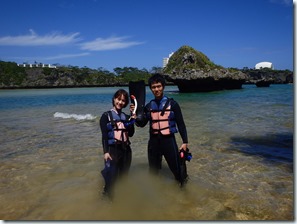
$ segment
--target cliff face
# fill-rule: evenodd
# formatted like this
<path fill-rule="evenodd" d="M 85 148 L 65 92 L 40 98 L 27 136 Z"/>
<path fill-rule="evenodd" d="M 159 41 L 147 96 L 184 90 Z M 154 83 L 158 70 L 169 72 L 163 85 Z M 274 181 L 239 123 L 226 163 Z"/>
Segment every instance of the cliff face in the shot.
<path fill-rule="evenodd" d="M 181 92 L 200 92 L 220 90 L 227 89 L 236 89 L 240 88 L 245 81 L 247 77 L 243 72 L 237 70 L 231 69 L 227 69 L 217 65 L 210 61 L 207 56 L 200 52 L 190 47 L 186 46 L 182 46 L 177 52 L 173 54 L 169 60 L 168 64 L 164 70 L 164 75 L 167 80 L 176 84 Z"/>
<path fill-rule="evenodd" d="M 190 71 L 185 71 L 180 75 L 175 75 L 175 77 L 169 75 L 165 75 L 166 79 L 172 82 L 178 86 L 180 92 L 207 92 L 209 91 L 238 89 L 242 88 L 242 84 L 244 84 L 246 76 L 245 74 L 239 71 L 237 72 L 231 72 L 226 69 L 216 69 L 208 71 L 195 70 L 194 69 Z"/>
<path fill-rule="evenodd" d="M 279 70 L 263 69 L 259 70 L 252 69 L 248 70 L 245 70 L 243 71 L 247 76 L 246 84 L 255 84 L 261 81 L 262 82 L 266 82 L 272 84 L 284 84 L 293 83 L 293 72 L 292 72 L 288 70 Z"/>

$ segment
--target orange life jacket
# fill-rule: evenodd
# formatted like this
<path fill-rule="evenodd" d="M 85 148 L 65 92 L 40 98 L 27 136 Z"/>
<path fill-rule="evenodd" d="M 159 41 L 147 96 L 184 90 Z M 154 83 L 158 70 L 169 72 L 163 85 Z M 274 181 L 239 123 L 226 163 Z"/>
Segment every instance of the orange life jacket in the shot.
<path fill-rule="evenodd" d="M 122 111 L 119 115 L 115 110 L 111 109 L 111 110 L 107 112 L 109 121 L 107 124 L 108 134 L 108 144 L 111 145 L 117 143 L 126 143 L 129 141 L 128 132 L 124 124 L 123 123 L 127 121 L 126 116 Z"/>
<path fill-rule="evenodd" d="M 173 100 L 164 96 L 160 102 L 159 107 L 155 100 L 152 100 L 149 105 L 149 114 L 148 114 L 150 121 L 150 128 L 151 134 L 155 134 L 170 135 L 170 134 L 178 132 L 176 125 L 174 113 L 171 109 L 171 105 L 170 101 Z"/>

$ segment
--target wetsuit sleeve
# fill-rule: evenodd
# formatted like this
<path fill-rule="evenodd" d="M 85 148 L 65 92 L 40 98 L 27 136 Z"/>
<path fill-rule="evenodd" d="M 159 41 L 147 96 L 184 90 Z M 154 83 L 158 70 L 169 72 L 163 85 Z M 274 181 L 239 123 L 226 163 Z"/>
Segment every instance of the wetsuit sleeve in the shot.
<path fill-rule="evenodd" d="M 180 106 L 179 105 L 176 101 L 173 101 L 171 106 L 174 113 L 178 129 L 180 134 L 183 141 L 183 143 L 188 143 L 188 140 L 186 126 L 184 122 L 184 121 Z"/>
<path fill-rule="evenodd" d="M 148 123 L 148 119 L 147 115 L 149 110 L 148 109 L 149 104 L 147 104 L 144 108 L 144 112 L 142 113 L 144 113 L 141 120 L 137 119 L 136 120 L 136 126 L 141 127 L 147 126 L 145 125 Z"/>
<path fill-rule="evenodd" d="M 100 125 L 102 136 L 102 140 L 103 152 L 105 153 L 109 152 L 108 145 L 108 132 L 107 128 L 108 118 L 107 114 L 103 113 L 100 119 Z"/>
<path fill-rule="evenodd" d="M 134 135 L 135 131 L 134 124 L 130 124 L 126 127 L 128 131 L 128 136 L 131 137 Z M 131 116 L 126 115 L 126 116 L 127 121 L 130 117 Z"/>

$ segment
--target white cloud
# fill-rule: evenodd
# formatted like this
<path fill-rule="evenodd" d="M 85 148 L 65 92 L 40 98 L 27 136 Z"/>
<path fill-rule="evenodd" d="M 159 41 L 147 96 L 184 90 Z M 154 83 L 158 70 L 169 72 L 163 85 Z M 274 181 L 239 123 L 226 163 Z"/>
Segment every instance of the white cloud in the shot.
<path fill-rule="evenodd" d="M 9 46 L 35 46 L 54 45 L 58 45 L 71 43 L 76 42 L 80 40 L 80 38 L 76 37 L 80 34 L 79 33 L 75 33 L 67 35 L 62 35 L 57 33 L 53 33 L 42 36 L 41 36 L 37 34 L 31 28 L 30 32 L 31 33 L 27 35 L 13 36 L 8 36 L 0 37 L 0 45 Z"/>
<path fill-rule="evenodd" d="M 81 44 L 81 49 L 85 50 L 94 51 L 98 51 L 111 50 L 127 48 L 133 46 L 143 44 L 143 42 L 130 41 L 126 41 L 124 40 L 128 38 L 126 37 L 110 37 L 105 39 L 103 38 L 98 38 L 93 41 L 87 42 Z"/>
<path fill-rule="evenodd" d="M 91 54 L 88 52 L 83 52 L 85 53 L 73 54 L 63 54 L 55 56 L 50 56 L 43 59 L 48 60 L 52 60 L 61 59 L 70 58 L 74 58 L 78 57 L 87 56 Z"/>
<path fill-rule="evenodd" d="M 90 53 L 88 52 L 83 52 L 85 53 L 73 54 L 64 54 L 53 56 L 49 56 L 45 57 L 43 56 L 25 57 L 8 57 L 7 60 L 17 60 L 29 63 L 34 63 L 36 61 L 44 61 L 44 60 L 48 61 L 52 61 L 61 59 L 74 58 L 78 57 L 82 57 L 90 55 Z"/>
<path fill-rule="evenodd" d="M 80 47 L 81 50 L 94 51 L 100 51 L 120 49 L 128 48 L 137 45 L 143 44 L 145 42 L 129 41 L 127 36 L 119 37 L 114 36 L 107 38 L 96 38 L 95 40 L 87 42 L 83 42 L 81 37 L 79 37 L 80 33 L 78 32 L 66 35 L 60 34 L 56 32 L 50 33 L 51 34 L 46 34 L 42 36 L 37 34 L 34 30 L 30 29 L 29 34 L 17 36 L 6 36 L 0 37 L 0 46 L 31 46 L 29 47 L 36 46 L 57 46 L 67 44 L 77 44 L 76 47 Z M 66 57 L 67 55 L 60 55 L 59 57 Z M 86 53 L 83 53 L 78 56 L 86 55 Z M 68 56 L 73 57 L 69 55 Z"/>

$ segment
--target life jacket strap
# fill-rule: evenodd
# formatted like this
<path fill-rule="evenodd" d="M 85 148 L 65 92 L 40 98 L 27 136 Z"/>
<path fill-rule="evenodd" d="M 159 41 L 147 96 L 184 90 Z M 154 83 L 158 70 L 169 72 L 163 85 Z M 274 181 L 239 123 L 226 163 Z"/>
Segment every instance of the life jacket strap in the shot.
<path fill-rule="evenodd" d="M 167 107 L 168 107 L 171 100 L 171 98 L 168 98 L 162 110 L 160 115 L 163 116 L 164 116 L 165 111 L 167 110 L 168 111 Z"/>

